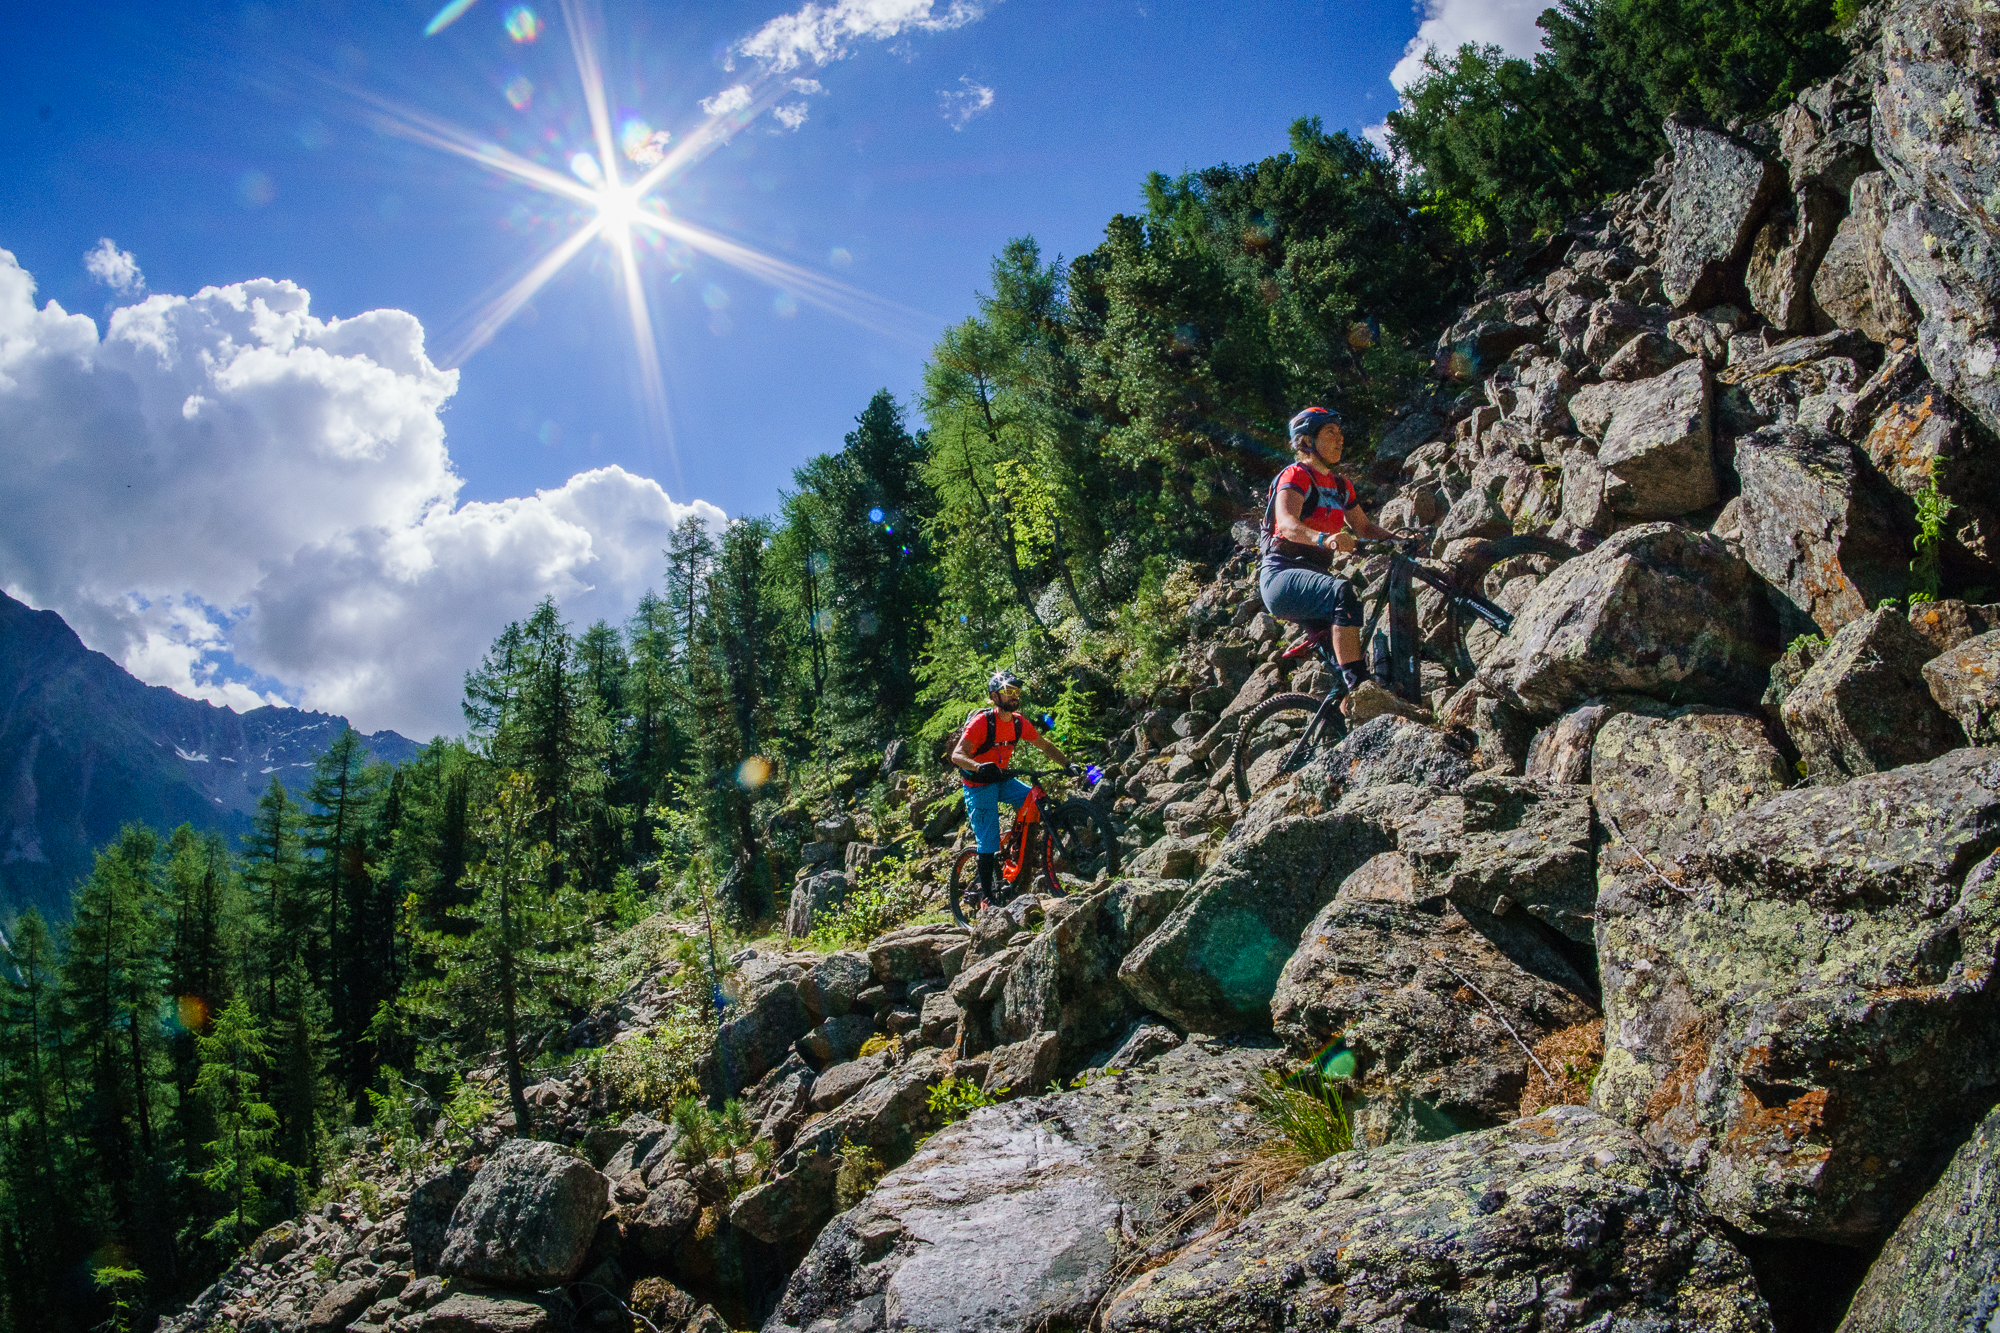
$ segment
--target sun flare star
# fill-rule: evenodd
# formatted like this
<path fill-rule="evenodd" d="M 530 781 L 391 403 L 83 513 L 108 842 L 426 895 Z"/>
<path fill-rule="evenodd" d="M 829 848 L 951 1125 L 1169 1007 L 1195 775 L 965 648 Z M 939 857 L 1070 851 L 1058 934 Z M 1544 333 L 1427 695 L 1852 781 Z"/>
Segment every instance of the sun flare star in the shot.
<path fill-rule="evenodd" d="M 591 145 L 570 155 L 568 174 L 485 139 L 426 112 L 351 86 L 346 90 L 369 106 L 378 129 L 463 158 L 501 177 L 578 206 L 586 221 L 487 299 L 443 357 L 443 365 L 458 366 L 487 344 L 545 285 L 592 243 L 600 239 L 612 249 L 632 336 L 642 398 L 650 420 L 672 457 L 673 442 L 654 318 L 646 295 L 639 235 L 646 232 L 736 268 L 794 298 L 889 337 L 923 346 L 941 321 L 728 238 L 672 213 L 662 194 L 771 106 L 789 89 L 786 79 L 767 73 L 750 81 L 748 102 L 712 114 L 676 141 L 659 132 L 643 135 L 623 151 L 614 129 L 598 43 L 602 22 L 587 0 L 561 0 L 561 12 L 589 116 Z M 638 173 L 629 181 L 623 177 L 627 161 Z"/>

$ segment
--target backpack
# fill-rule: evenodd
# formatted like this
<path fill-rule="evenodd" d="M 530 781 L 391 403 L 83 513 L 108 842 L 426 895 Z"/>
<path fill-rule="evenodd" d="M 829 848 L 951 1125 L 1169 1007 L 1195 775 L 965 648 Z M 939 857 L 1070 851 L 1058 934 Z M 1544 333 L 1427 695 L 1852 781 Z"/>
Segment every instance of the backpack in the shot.
<path fill-rule="evenodd" d="M 1281 488 L 1280 481 L 1291 466 L 1301 466 L 1297 463 L 1290 465 L 1273 480 L 1269 490 L 1260 538 L 1260 552 L 1268 555 L 1274 551 L 1279 555 L 1297 559 L 1326 560 L 1330 563 L 1331 556 L 1320 548 L 1307 547 L 1277 536 L 1275 531 L 1276 497 Z M 1318 495 L 1319 487 L 1316 480 L 1314 485 L 1303 493 L 1300 522 L 1307 520 L 1319 507 Z M 1358 503 L 1358 492 L 1346 478 L 1336 474 L 1337 489 L 1345 493 L 1344 509 Z"/>
<path fill-rule="evenodd" d="M 989 708 L 979 711 L 985 722 L 984 740 L 973 750 L 973 757 L 977 759 L 993 749 L 997 743 L 997 709 Z M 951 762 L 949 750 L 944 757 L 945 767 L 962 777 L 970 776 Z M 1014 729 L 1013 743 L 1018 744 L 1022 741 L 1022 727 L 1017 717 Z"/>

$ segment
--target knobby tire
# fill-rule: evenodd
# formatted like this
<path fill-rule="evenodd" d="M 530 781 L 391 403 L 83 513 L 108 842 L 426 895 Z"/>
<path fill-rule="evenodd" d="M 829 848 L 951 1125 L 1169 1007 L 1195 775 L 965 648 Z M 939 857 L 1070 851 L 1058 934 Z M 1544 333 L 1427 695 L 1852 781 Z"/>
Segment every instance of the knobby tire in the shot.
<path fill-rule="evenodd" d="M 1232 766 L 1234 785 L 1239 798 L 1247 804 L 1252 795 L 1248 779 L 1249 768 L 1257 757 L 1250 752 L 1258 728 L 1279 715 L 1291 712 L 1302 713 L 1301 722 L 1309 722 L 1323 702 L 1323 698 L 1300 693 L 1285 693 L 1272 696 L 1245 714 L 1234 743 Z M 1346 720 L 1335 705 L 1323 718 L 1317 736 L 1302 735 L 1289 743 L 1295 745 L 1310 739 L 1321 745 L 1336 744 L 1347 734 Z"/>

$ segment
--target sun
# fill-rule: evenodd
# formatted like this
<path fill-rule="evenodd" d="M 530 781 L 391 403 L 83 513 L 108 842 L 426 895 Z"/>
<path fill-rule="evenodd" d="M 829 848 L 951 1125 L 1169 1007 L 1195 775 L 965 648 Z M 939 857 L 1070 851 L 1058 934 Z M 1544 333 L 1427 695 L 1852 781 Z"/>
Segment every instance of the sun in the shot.
<path fill-rule="evenodd" d="M 597 41 L 601 25 L 591 0 L 559 0 L 589 120 L 588 149 L 579 144 L 566 161 L 570 171 L 529 158 L 421 110 L 351 87 L 347 91 L 372 107 L 376 128 L 471 161 L 480 167 L 586 210 L 587 221 L 533 263 L 473 317 L 467 334 L 444 356 L 444 365 L 460 365 L 495 336 L 542 288 L 594 241 L 602 240 L 615 254 L 617 278 L 628 314 L 642 397 L 672 452 L 658 342 L 640 265 L 646 249 L 634 243 L 641 232 L 679 244 L 776 287 L 785 298 L 811 304 L 896 339 L 924 346 L 940 321 L 752 248 L 675 215 L 661 196 L 665 190 L 772 105 L 788 85 L 779 73 L 768 71 L 740 87 L 745 94 L 677 137 L 631 118 L 616 134 Z M 454 17 L 468 5 L 454 2 L 439 15 Z M 621 159 L 638 173 L 629 183 L 622 174 Z"/>

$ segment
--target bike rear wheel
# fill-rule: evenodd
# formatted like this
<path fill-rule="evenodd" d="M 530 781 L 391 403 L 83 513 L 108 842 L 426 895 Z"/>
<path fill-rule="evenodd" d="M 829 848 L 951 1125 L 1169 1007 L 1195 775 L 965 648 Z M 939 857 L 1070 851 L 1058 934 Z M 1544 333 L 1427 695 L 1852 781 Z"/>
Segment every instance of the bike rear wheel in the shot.
<path fill-rule="evenodd" d="M 966 899 L 970 896 L 976 881 L 977 849 L 968 849 L 955 858 L 949 878 L 948 903 L 950 913 L 954 921 L 961 925 L 969 925 L 976 912 L 967 912 Z"/>
<path fill-rule="evenodd" d="M 1256 790 L 1297 769 L 1316 746 L 1338 744 L 1348 730 L 1336 702 L 1321 712 L 1322 698 L 1304 694 L 1286 693 L 1275 695 L 1245 714 L 1237 735 L 1232 756 L 1233 779 L 1238 797 L 1247 803 Z M 1275 754 L 1275 762 L 1265 762 Z"/>
<path fill-rule="evenodd" d="M 1042 851 L 1042 869 L 1050 892 L 1060 896 L 1064 891 L 1058 879 L 1058 871 L 1064 871 L 1080 879 L 1095 880 L 1100 874 L 1117 875 L 1120 863 L 1120 849 L 1116 835 L 1107 817 L 1087 800 L 1072 798 L 1053 807 L 1045 816 L 1046 838 Z"/>

